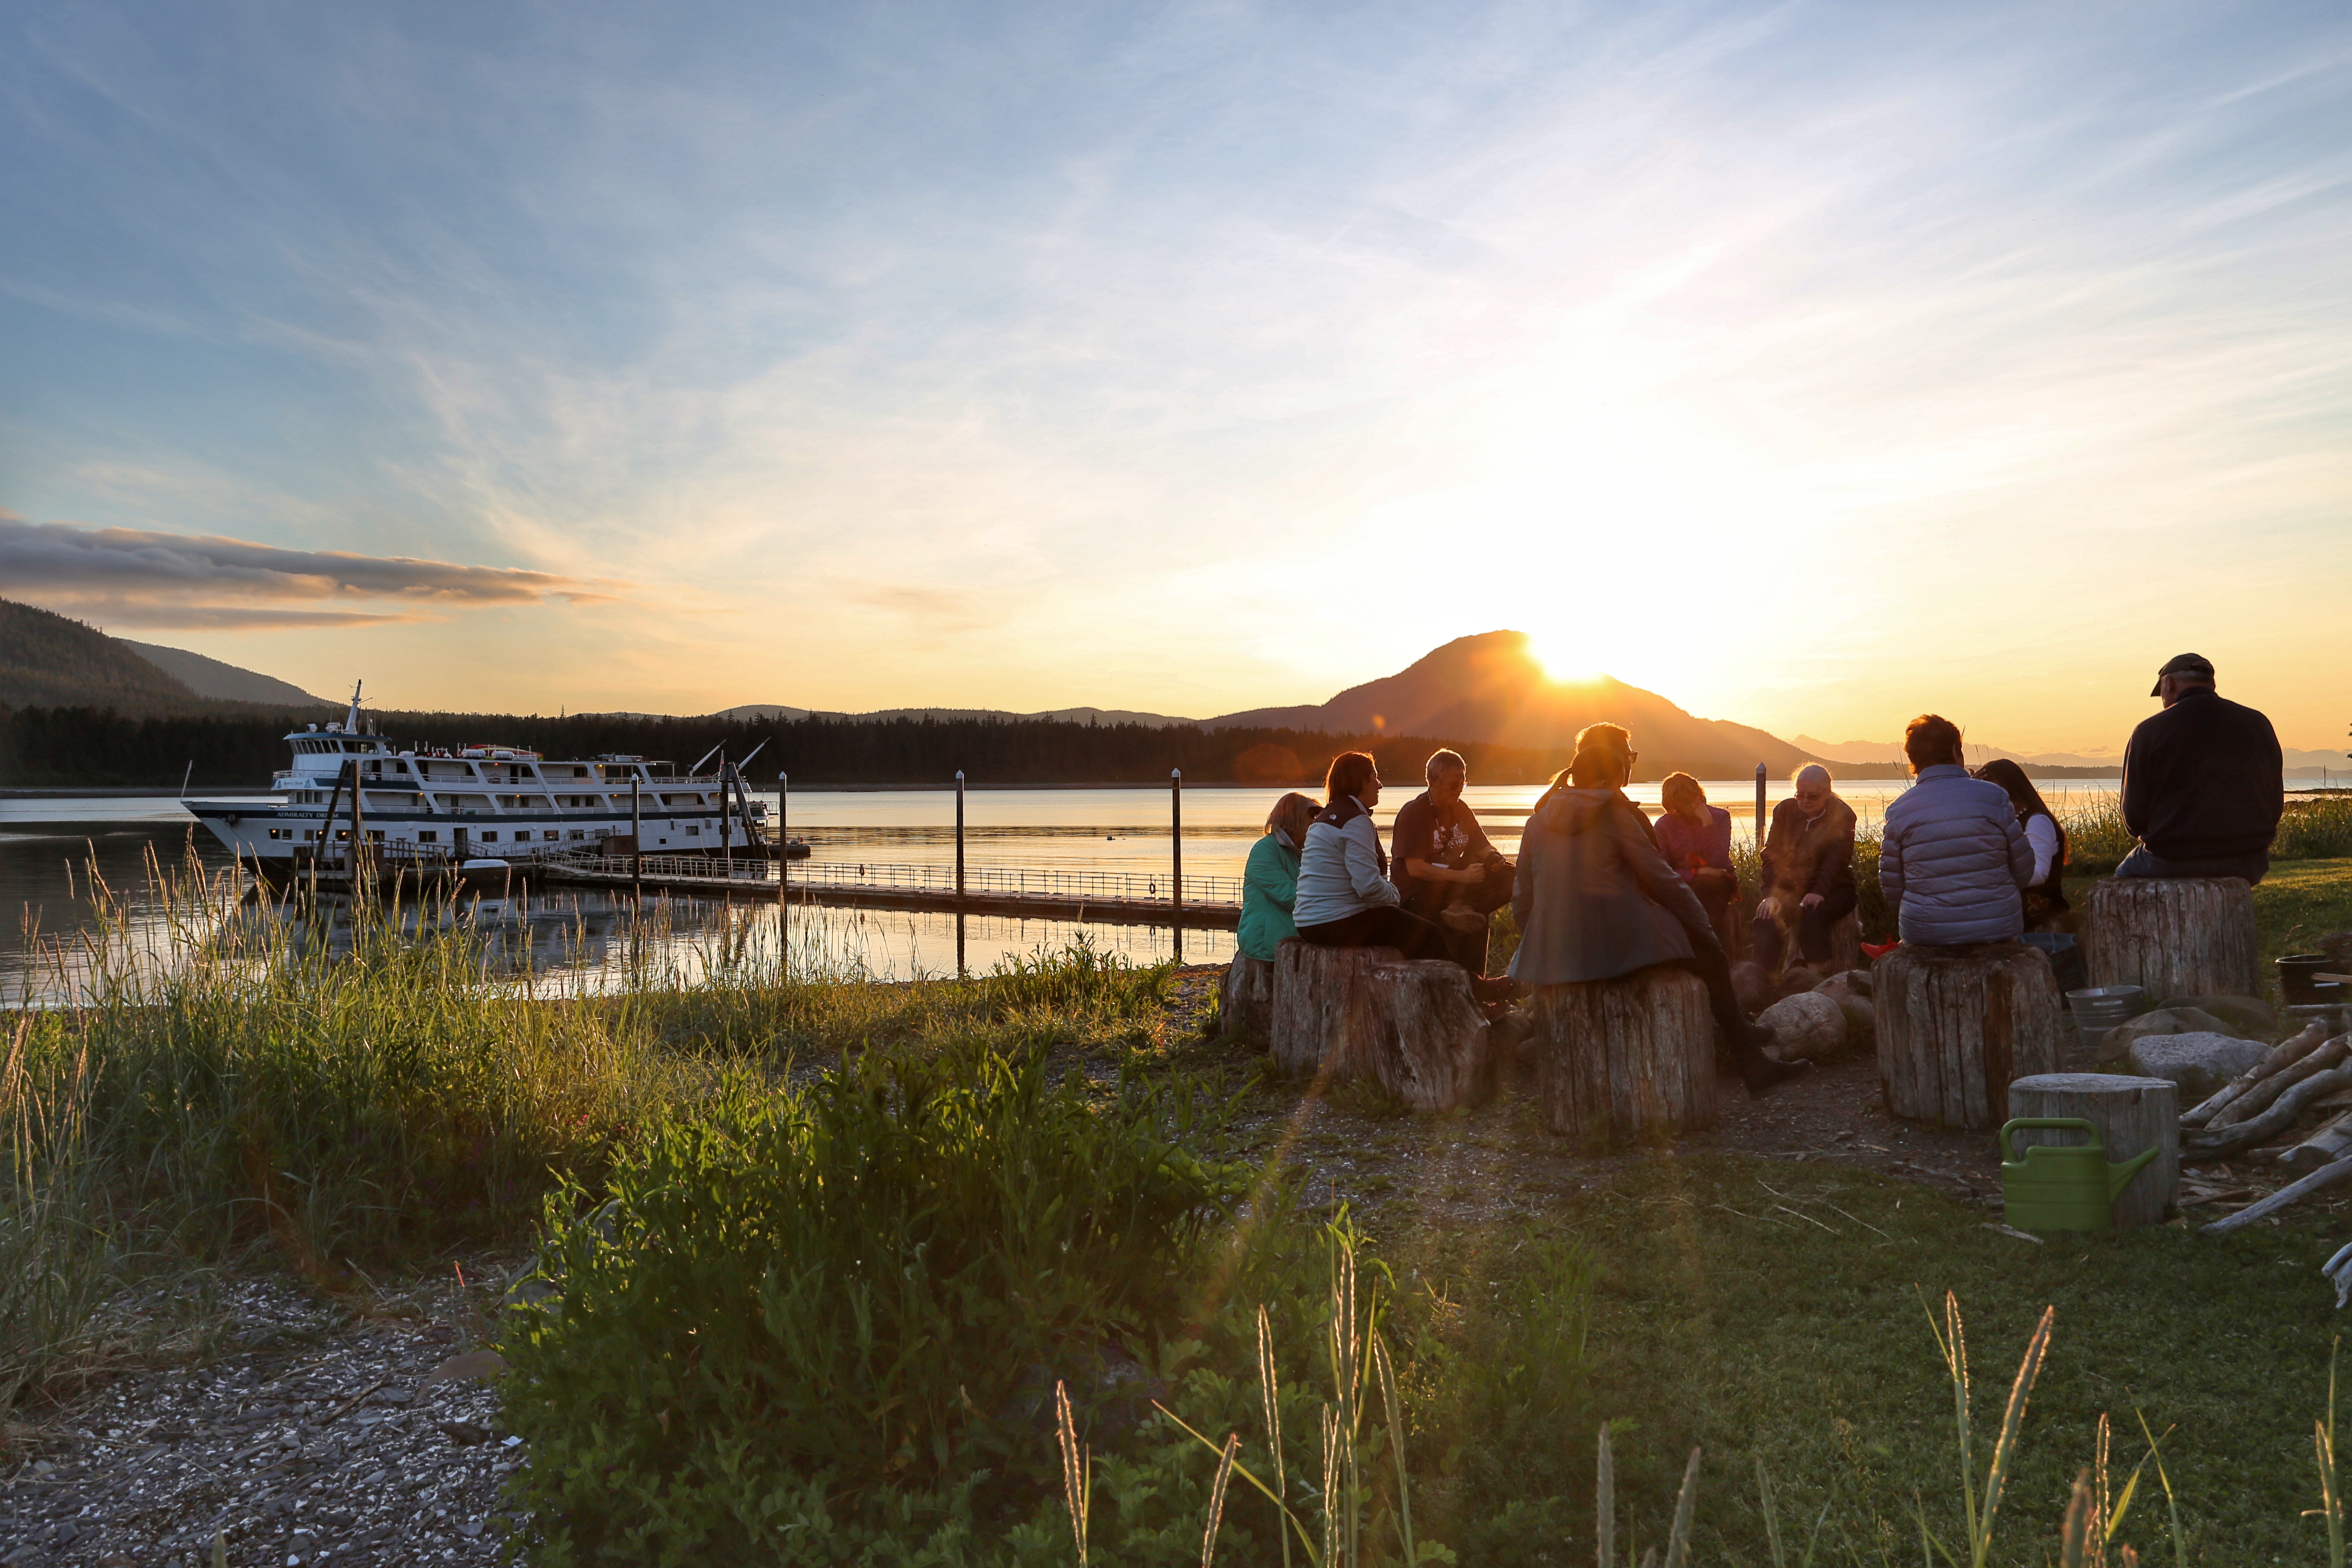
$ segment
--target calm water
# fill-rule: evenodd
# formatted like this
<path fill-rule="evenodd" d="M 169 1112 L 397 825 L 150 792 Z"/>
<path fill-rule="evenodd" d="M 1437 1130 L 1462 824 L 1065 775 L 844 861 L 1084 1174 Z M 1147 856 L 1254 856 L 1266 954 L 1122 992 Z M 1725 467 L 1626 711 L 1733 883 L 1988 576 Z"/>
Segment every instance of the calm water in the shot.
<path fill-rule="evenodd" d="M 192 847 L 211 876 L 229 873 L 228 857 L 207 838 L 194 839 L 176 802 L 166 797 L 0 798 L 0 906 L 12 916 L 0 932 L 0 996 L 53 998 L 70 991 L 87 963 L 71 956 L 92 935 L 91 870 L 121 899 L 129 918 L 124 940 L 155 963 L 170 963 L 174 941 L 203 940 L 205 922 L 221 918 L 191 906 L 175 921 L 150 876 L 151 859 L 175 869 Z M 481 900 L 462 911 L 484 932 L 501 973 L 561 986 L 615 981 L 643 964 L 687 974 L 775 961 L 781 921 L 772 903 L 649 900 L 642 915 L 623 900 L 562 893 L 526 900 Z M 1171 798 L 1162 789 L 971 790 L 964 798 L 967 866 L 1118 872 L 1164 879 L 1171 859 Z M 893 979 L 954 973 L 960 961 L 976 970 L 1080 938 L 1076 923 L 971 916 L 955 916 L 794 907 L 785 936 L 793 965 Z M 950 867 L 954 863 L 956 801 L 952 790 L 819 791 L 794 792 L 787 804 L 790 834 L 811 844 L 813 864 Z M 1192 898 L 1228 897 L 1279 789 L 1197 787 L 1182 795 L 1184 872 Z M 1475 786 L 1468 795 L 1499 848 L 1511 854 L 1540 786 Z M 1147 963 L 1179 955 L 1169 928 L 1094 925 L 1082 931 L 1097 947 Z M 1753 781 L 1709 783 L 1709 799 L 1732 810 L 1739 837 L 1752 833 Z M 1223 963 L 1234 952 L 1230 931 L 1185 931 L 1180 955 L 1189 963 Z M 1842 784 L 1841 794 L 1868 820 L 1903 786 L 1899 780 Z M 2112 793 L 2114 780 L 2044 783 L 2045 795 Z M 1374 814 L 1384 832 L 1414 789 L 1391 786 Z M 246 919 L 267 918 L 267 902 L 227 900 Z M 1654 808 L 1658 787 L 1640 784 L 1628 793 Z"/>

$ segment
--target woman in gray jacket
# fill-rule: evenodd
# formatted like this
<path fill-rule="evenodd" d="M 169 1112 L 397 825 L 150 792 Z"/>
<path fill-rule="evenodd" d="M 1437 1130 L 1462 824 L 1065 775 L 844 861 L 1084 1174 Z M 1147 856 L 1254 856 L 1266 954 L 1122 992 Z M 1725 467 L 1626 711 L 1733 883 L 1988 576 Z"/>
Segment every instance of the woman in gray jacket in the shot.
<path fill-rule="evenodd" d="M 1916 782 L 1887 807 L 1882 837 L 1879 879 L 1888 904 L 1898 911 L 1900 938 L 1907 944 L 1952 945 L 2015 940 L 2023 929 L 2021 890 L 2032 875 L 2034 856 L 2006 792 L 1998 784 L 1970 776 L 1963 763 L 1961 733 L 1948 719 L 1923 714 L 1906 727 L 1905 749 Z"/>

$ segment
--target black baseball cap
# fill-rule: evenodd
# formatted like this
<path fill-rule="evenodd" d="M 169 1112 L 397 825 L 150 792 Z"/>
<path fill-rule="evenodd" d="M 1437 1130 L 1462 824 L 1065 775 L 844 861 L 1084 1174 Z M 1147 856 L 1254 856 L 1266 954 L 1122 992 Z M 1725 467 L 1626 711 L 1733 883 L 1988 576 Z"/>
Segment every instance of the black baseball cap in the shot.
<path fill-rule="evenodd" d="M 2180 674 L 2195 675 L 2210 682 L 2215 678 L 2214 666 L 2202 656 L 2193 653 L 2184 653 L 2173 657 L 2158 671 L 2157 685 L 2151 690 L 2151 697 L 2160 695 L 2162 679 L 2167 676 Z"/>

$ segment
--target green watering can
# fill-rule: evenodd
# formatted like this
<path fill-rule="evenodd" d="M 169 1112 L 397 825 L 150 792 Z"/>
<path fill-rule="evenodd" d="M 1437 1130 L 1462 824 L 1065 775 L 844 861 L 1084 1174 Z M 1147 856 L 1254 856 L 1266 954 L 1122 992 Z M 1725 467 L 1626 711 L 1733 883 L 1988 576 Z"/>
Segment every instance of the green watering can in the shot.
<path fill-rule="evenodd" d="M 2113 1229 L 2112 1204 L 2137 1173 L 2158 1155 L 2153 1148 L 2124 1163 L 2110 1163 L 2094 1123 L 2080 1118 L 2020 1118 L 2007 1121 L 2000 1131 L 2006 1224 L 2028 1231 Z M 2018 1129 L 2060 1129 L 2082 1131 L 2091 1139 L 2086 1146 L 2034 1145 L 2027 1149 L 2021 1161 L 2016 1155 L 2011 1134 Z"/>

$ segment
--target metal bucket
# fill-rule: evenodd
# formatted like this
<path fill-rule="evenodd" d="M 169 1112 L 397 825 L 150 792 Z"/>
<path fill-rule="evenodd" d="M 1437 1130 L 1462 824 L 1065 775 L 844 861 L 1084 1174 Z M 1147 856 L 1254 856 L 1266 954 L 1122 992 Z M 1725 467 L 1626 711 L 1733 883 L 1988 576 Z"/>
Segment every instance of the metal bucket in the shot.
<path fill-rule="evenodd" d="M 2315 973 L 2331 969 L 2334 962 L 2323 953 L 2303 953 L 2282 956 L 2275 962 L 2284 999 L 2289 1005 L 2306 1005 L 2323 1002 L 2329 999 L 2316 994 L 2321 984 L 2315 979 Z"/>
<path fill-rule="evenodd" d="M 2147 1011 L 2149 1005 L 2145 988 L 2135 984 L 2075 989 L 2065 993 L 2068 1005 L 2085 1047 L 2095 1056 L 2100 1040 L 2113 1028 Z"/>

